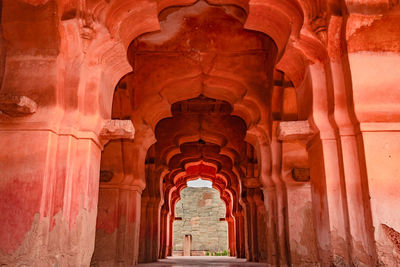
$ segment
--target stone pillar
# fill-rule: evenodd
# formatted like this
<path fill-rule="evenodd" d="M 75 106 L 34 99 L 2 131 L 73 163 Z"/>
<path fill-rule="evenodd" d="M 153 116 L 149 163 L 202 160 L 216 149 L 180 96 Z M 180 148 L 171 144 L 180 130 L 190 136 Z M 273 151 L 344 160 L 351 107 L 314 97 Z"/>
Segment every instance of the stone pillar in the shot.
<path fill-rule="evenodd" d="M 97 220 L 96 245 L 94 254 L 92 260 L 92 264 L 96 264 L 99 266 L 132 266 L 137 264 L 139 252 L 140 211 L 141 193 L 141 187 L 137 186 L 117 186 L 102 184 L 100 188 L 99 214 Z"/>
<path fill-rule="evenodd" d="M 258 224 L 257 217 L 257 209 L 256 204 L 254 198 L 254 194 L 256 194 L 255 189 L 251 188 L 252 189 L 246 188 L 242 197 L 242 201 L 244 206 L 245 216 L 245 237 L 246 257 L 248 261 L 252 261 L 257 262 L 259 253 L 258 248 L 258 233 L 257 228 Z"/>
<path fill-rule="evenodd" d="M 257 225 L 257 232 L 255 238 L 255 239 L 257 243 L 257 247 L 258 261 L 261 262 L 267 262 L 268 260 L 268 247 L 270 244 L 266 241 L 267 239 L 267 214 L 263 200 L 263 195 L 262 197 L 263 192 L 259 189 L 256 189 L 256 192 L 253 197 L 255 202 L 256 215 L 256 219 L 254 223 Z"/>
<path fill-rule="evenodd" d="M 151 251 L 150 258 L 152 262 L 156 262 L 159 257 L 160 239 L 160 201 L 157 199 L 153 204 L 151 208 L 152 219 L 152 223 L 150 225 L 150 230 L 152 233 L 152 237 L 150 241 L 151 249 Z"/>
<path fill-rule="evenodd" d="M 149 203 L 149 198 L 147 190 L 147 186 L 146 188 L 142 193 L 141 204 L 141 210 L 140 235 L 139 256 L 139 263 L 143 263 L 150 262 L 149 256 L 150 252 L 150 247 L 149 249 L 150 244 L 151 234 L 149 231 L 149 225 L 151 222 L 151 220 L 148 208 Z"/>
<path fill-rule="evenodd" d="M 307 121 L 289 121 L 285 122 L 281 122 L 278 128 L 278 137 L 282 144 L 281 177 L 285 185 L 287 202 L 286 205 L 286 219 L 285 221 L 288 239 L 287 241 L 288 251 L 288 261 L 292 266 L 314 265 L 318 265 L 319 261 L 316 234 L 316 230 L 314 224 L 311 186 L 310 181 L 310 164 L 306 146 L 308 141 L 313 135 L 312 129 Z"/>
<path fill-rule="evenodd" d="M 233 214 L 235 219 L 235 225 L 236 231 L 235 230 L 236 241 L 236 253 L 238 258 L 244 258 L 246 257 L 245 250 L 245 239 L 244 220 L 243 211 L 238 211 Z"/>
<path fill-rule="evenodd" d="M 236 245 L 237 243 L 235 233 L 235 221 L 233 217 L 227 217 L 226 220 L 228 227 L 228 234 L 229 248 L 230 256 L 236 257 L 237 256 Z"/>
<path fill-rule="evenodd" d="M 311 185 L 308 183 L 297 183 L 293 182 L 287 185 L 288 205 L 288 229 L 290 252 L 290 261 L 293 266 L 305 266 L 313 264 L 317 265 L 319 261 L 318 256 L 318 249 L 313 218 L 311 189 Z M 290 170 L 287 175 L 288 179 L 292 179 Z"/>
<path fill-rule="evenodd" d="M 157 169 L 155 162 L 155 150 L 153 145 L 147 152 L 145 168 L 146 168 L 146 187 L 142 194 L 141 205 L 140 241 L 139 252 L 139 262 L 156 262 L 159 256 L 160 244 L 160 214 L 161 194 L 160 177 L 162 170 L 162 168 Z"/>
<path fill-rule="evenodd" d="M 310 143 L 308 147 L 310 162 L 310 166 L 313 201 L 314 220 L 317 231 L 317 235 L 321 262 L 328 265 L 333 261 L 338 263 L 343 262 L 348 262 L 349 255 L 348 246 L 346 242 L 347 236 L 348 219 L 346 211 L 346 205 L 344 181 L 343 168 L 337 132 L 329 120 L 328 111 L 329 105 L 333 105 L 332 99 L 329 98 L 329 93 L 327 85 L 326 66 L 317 63 L 310 66 L 313 92 L 313 115 L 314 121 L 320 132 L 319 137 L 315 137 Z"/>
<path fill-rule="evenodd" d="M 345 1 L 350 13 L 344 22 L 345 38 L 342 42 L 346 42 L 346 53 L 340 62 L 336 60 L 337 73 L 341 63 L 346 77 L 344 81 L 354 115 L 359 123 L 360 136 L 343 138 L 343 150 L 357 157 L 349 159 L 348 174 L 352 179 L 347 182 L 346 176 L 346 186 L 353 186 L 349 194 L 358 193 L 350 198 L 349 206 L 355 209 L 349 214 L 351 226 L 350 232 L 354 249 L 353 258 L 354 262 L 364 262 L 369 261 L 371 265 L 396 266 L 400 265 L 398 238 L 400 230 L 400 215 L 397 211 L 400 204 L 399 192 L 400 188 L 399 174 L 400 150 L 399 140 L 400 134 L 400 94 L 397 86 L 400 82 L 400 50 L 398 46 L 400 33 L 398 10 L 398 5 L 390 2 L 382 2 L 382 8 L 378 9 L 374 1 L 367 1 L 355 6 L 351 1 Z M 361 217 L 353 220 L 353 215 L 364 215 L 366 220 Z M 368 20 L 372 22 L 364 26 L 359 23 Z M 350 169 L 358 165 L 360 169 Z M 366 228 L 364 235 L 360 235 L 362 231 Z M 368 221 L 372 219 L 372 227 Z"/>
<path fill-rule="evenodd" d="M 257 208 L 255 200 L 254 195 L 257 194 L 255 189 L 251 189 L 250 206 L 250 211 L 251 231 L 250 233 L 251 237 L 251 241 L 252 261 L 257 262 L 258 262 L 259 258 L 258 241 L 258 217 Z"/>
<path fill-rule="evenodd" d="M 154 200 L 149 198 L 145 199 L 142 196 L 142 210 L 140 230 L 140 235 L 139 262 L 153 262 L 157 261 L 159 253 L 160 245 L 160 214 L 159 204 L 160 204 L 158 199 Z"/>
<path fill-rule="evenodd" d="M 175 220 L 175 216 L 171 215 L 169 215 L 168 218 L 168 224 L 167 241 L 167 256 L 172 256 L 173 244 L 173 223 Z"/>
<path fill-rule="evenodd" d="M 245 258 L 249 261 L 251 261 L 252 257 L 251 242 L 251 220 L 250 216 L 251 212 L 249 206 L 247 194 L 249 193 L 247 191 L 244 187 L 242 194 L 241 205 L 242 203 L 243 211 L 244 215 L 243 216 L 244 228 L 243 226 L 244 236 L 243 242 L 244 244 Z"/>
<path fill-rule="evenodd" d="M 275 121 L 272 127 L 273 131 L 271 144 L 272 166 L 272 171 L 271 178 L 275 185 L 277 207 L 276 208 L 276 217 L 277 236 L 279 256 L 279 263 L 285 266 L 286 265 L 290 264 L 290 261 L 288 253 L 287 228 L 287 194 L 285 185 L 282 179 L 282 143 L 278 140 L 277 133 L 279 122 Z"/>
<path fill-rule="evenodd" d="M 119 224 L 117 242 L 117 266 L 130 266 L 138 264 L 139 242 L 140 220 L 141 187 L 133 187 L 128 187 L 120 189 L 119 196 Z"/>
<path fill-rule="evenodd" d="M 190 235 L 185 235 L 184 238 L 183 255 L 184 256 L 191 256 L 192 244 L 192 236 Z"/>
<path fill-rule="evenodd" d="M 165 206 L 163 205 L 161 209 L 160 222 L 160 247 L 159 258 L 166 258 L 166 213 L 167 213 L 165 209 L 164 208 Z"/>
<path fill-rule="evenodd" d="M 267 260 L 268 264 L 273 266 L 278 264 L 278 259 L 279 255 L 277 237 L 278 232 L 276 225 L 276 216 L 274 196 L 275 194 L 275 189 L 272 187 L 263 188 L 264 202 L 265 207 L 267 214 L 267 238 L 266 242 L 269 244 L 267 248 L 268 248 L 268 256 Z"/>
<path fill-rule="evenodd" d="M 93 252 L 96 220 L 100 163 L 102 144 L 99 139 L 99 133 L 103 120 L 97 105 L 99 101 L 99 83 L 91 83 L 91 106 L 85 100 L 85 94 L 79 94 L 79 89 L 85 88 L 87 80 L 80 77 L 82 62 L 80 45 L 70 43 L 72 50 L 60 52 L 67 41 L 60 39 L 60 32 L 68 28 L 70 35 L 74 37 L 79 29 L 74 22 L 63 25 L 58 22 L 57 3 L 51 1 L 40 7 L 35 7 L 21 1 L 2 1 L 2 23 L 8 48 L 0 93 L 0 142 L 2 149 L 0 153 L 0 171 L 1 175 L 0 190 L 0 216 L 3 223 L 0 229 L 0 265 L 58 266 L 88 266 Z M 32 31 L 27 35 L 10 34 L 28 28 Z M 69 61 L 68 56 L 74 57 L 74 62 Z M 23 15 L 19 19 L 18 12 Z"/>
<path fill-rule="evenodd" d="M 334 16 L 330 20 L 328 49 L 331 61 L 330 62 L 333 83 L 335 106 L 335 111 L 334 115 L 339 131 L 345 181 L 347 206 L 349 222 L 349 241 L 351 248 L 351 262 L 354 264 L 361 264 L 374 265 L 376 261 L 374 242 L 369 200 L 368 183 L 366 176 L 365 163 L 362 140 L 360 136 L 358 122 L 353 110 L 353 105 L 350 68 L 346 54 L 345 43 L 345 28 L 343 17 Z M 337 247 L 340 245 L 344 246 L 343 240 Z M 338 239 L 331 242 L 340 242 Z"/>
<path fill-rule="evenodd" d="M 102 157 L 102 173 L 110 173 L 110 179 L 102 179 L 100 186 L 99 211 L 97 221 L 96 244 L 92 264 L 96 264 L 100 266 L 132 266 L 138 264 L 139 248 L 139 239 L 141 207 L 141 196 L 144 185 L 140 170 L 135 169 L 144 166 L 145 161 L 140 156 L 141 154 L 134 142 L 126 140 L 116 140 L 108 144 L 105 148 Z M 141 161 L 143 165 L 132 162 L 135 160 Z"/>
<path fill-rule="evenodd" d="M 106 57 L 96 57 L 92 63 L 82 44 L 90 41 L 82 38 L 82 19 L 74 16 L 61 20 L 64 7 L 60 1 L 2 1 L 2 31 L 7 42 L 5 68 L 4 75 L 0 92 L 0 143 L 3 149 L 0 153 L 0 171 L 1 175 L 0 190 L 0 216 L 3 223 L 0 229 L 0 265 L 55 266 L 88 266 L 93 252 L 97 210 L 101 151 L 103 143 L 98 138 L 103 123 L 110 115 L 115 76 L 121 77 L 117 67 L 108 73 L 105 66 Z M 102 33 L 98 33 L 101 46 L 109 40 Z M 111 60 L 118 62 L 118 51 Z M 76 6 L 71 2 L 70 7 L 73 11 Z M 29 28 L 29 34 L 22 33 Z"/>
<path fill-rule="evenodd" d="M 376 249 L 378 258 L 378 262 L 385 266 L 398 266 L 400 262 L 398 251 L 400 251 L 400 247 L 398 242 L 400 234 L 400 215 L 397 211 L 400 204 L 400 199 L 399 195 L 400 189 L 400 183 L 398 179 L 400 156 L 400 127 L 388 130 L 389 125 L 382 123 L 376 123 L 373 127 L 365 125 L 361 126 L 364 148 L 369 187 L 369 192 L 371 199 L 371 207 L 373 223 L 375 231 L 374 234 L 376 242 Z M 394 251 L 397 251 L 397 257 Z"/>
<path fill-rule="evenodd" d="M 0 230 L 0 264 L 15 266 L 23 264 L 31 266 L 89 266 L 94 244 L 95 223 L 97 212 L 98 178 L 101 149 L 99 144 L 93 139 L 67 134 L 61 135 L 48 130 L 29 130 L 24 127 L 11 129 L 1 127 L 0 132 L 0 163 L 1 176 L 0 191 L 0 216 L 2 223 Z"/>

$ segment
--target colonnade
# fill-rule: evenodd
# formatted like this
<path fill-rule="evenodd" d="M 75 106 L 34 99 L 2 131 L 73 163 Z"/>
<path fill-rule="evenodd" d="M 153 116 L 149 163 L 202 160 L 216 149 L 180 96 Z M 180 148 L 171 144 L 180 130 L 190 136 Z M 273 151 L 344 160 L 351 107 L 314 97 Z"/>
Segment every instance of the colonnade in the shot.
<path fill-rule="evenodd" d="M 400 94 L 396 88 L 400 82 L 399 26 L 399 1 L 375 0 L 316 1 L 296 0 L 173 0 L 169 1 L 115 0 L 107 1 L 3 0 L 1 4 L 0 69 L 0 265 L 63 266 L 129 266 L 171 255 L 174 206 L 187 181 L 201 176 L 212 181 L 226 205 L 231 254 L 237 257 L 276 265 L 395 266 L 400 264 L 397 237 L 400 231 L 399 195 L 400 127 Z"/>

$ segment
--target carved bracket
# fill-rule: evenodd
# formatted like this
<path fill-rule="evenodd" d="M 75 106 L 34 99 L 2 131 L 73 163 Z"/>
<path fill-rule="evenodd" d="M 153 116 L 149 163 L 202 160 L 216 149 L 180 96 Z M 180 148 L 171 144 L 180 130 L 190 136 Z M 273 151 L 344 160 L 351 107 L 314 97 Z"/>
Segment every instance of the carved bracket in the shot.
<path fill-rule="evenodd" d="M 0 113 L 3 113 L 13 117 L 17 117 L 29 115 L 35 113 L 37 109 L 37 105 L 36 102 L 29 98 L 25 96 L 18 96 L 7 94 L 1 94 L 0 97 Z"/>
<path fill-rule="evenodd" d="M 314 135 L 314 132 L 310 125 L 308 121 L 281 121 L 277 129 L 277 135 L 279 140 L 284 141 L 302 140 L 306 140 L 310 138 Z"/>
<path fill-rule="evenodd" d="M 292 176 L 295 181 L 300 182 L 306 182 L 310 181 L 310 169 L 308 168 L 295 168 L 293 169 L 292 170 Z"/>
<path fill-rule="evenodd" d="M 107 182 L 111 181 L 114 175 L 115 174 L 111 171 L 107 170 L 101 170 L 100 173 L 100 182 Z"/>
<path fill-rule="evenodd" d="M 134 139 L 135 130 L 131 120 L 110 120 L 105 123 L 105 124 L 100 133 L 100 138 L 105 145 L 109 140 L 121 139 Z"/>

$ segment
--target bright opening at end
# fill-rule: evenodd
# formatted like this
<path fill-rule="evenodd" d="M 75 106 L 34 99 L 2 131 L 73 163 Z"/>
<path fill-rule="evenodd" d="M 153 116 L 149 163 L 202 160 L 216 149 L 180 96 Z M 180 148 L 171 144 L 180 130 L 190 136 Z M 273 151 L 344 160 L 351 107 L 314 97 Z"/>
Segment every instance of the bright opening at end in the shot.
<path fill-rule="evenodd" d="M 203 187 L 212 188 L 212 182 L 210 181 L 204 180 L 200 178 L 199 179 L 190 181 L 187 182 L 187 186 L 190 187 L 195 187 L 199 188 Z"/>

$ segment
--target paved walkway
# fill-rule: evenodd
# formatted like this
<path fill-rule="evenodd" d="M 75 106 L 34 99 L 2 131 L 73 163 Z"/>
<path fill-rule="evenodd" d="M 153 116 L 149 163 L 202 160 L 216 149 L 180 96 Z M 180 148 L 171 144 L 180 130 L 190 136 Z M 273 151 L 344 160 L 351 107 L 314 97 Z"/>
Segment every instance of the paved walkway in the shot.
<path fill-rule="evenodd" d="M 157 263 L 140 264 L 137 266 L 148 267 L 162 267 L 160 266 L 167 267 L 183 267 L 190 266 L 188 267 L 203 266 L 210 266 L 233 267 L 255 267 L 268 266 L 264 263 L 254 263 L 248 262 L 244 259 L 239 259 L 231 257 L 225 256 L 176 256 L 172 257 L 169 257 L 166 259 L 159 260 Z"/>

